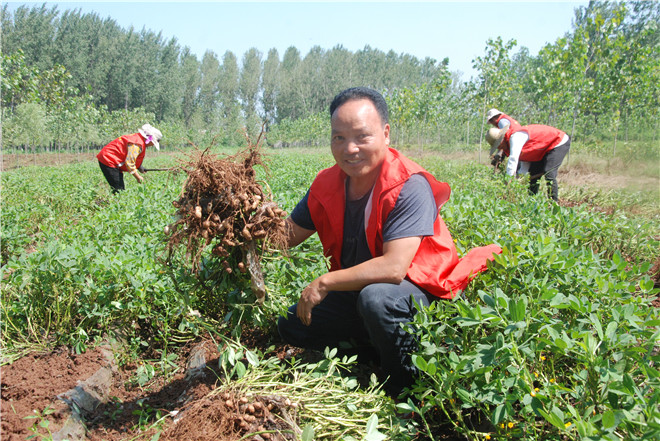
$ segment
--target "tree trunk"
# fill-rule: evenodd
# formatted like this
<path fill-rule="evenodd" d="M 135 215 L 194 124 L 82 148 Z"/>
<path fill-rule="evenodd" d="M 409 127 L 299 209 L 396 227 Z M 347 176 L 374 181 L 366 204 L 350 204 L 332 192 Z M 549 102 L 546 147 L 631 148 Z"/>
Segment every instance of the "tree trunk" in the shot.
<path fill-rule="evenodd" d="M 469 135 L 470 125 L 470 121 L 469 108 L 468 110 L 467 121 L 466 140 L 466 148 L 469 149 Z"/>
<path fill-rule="evenodd" d="M 482 121 L 480 134 L 479 149 L 479 153 L 478 162 L 481 163 L 482 145 L 483 138 L 484 136 L 483 131 L 485 123 L 486 101 L 488 96 L 487 81 L 486 82 L 485 86 L 486 92 L 484 98 L 482 109 Z"/>

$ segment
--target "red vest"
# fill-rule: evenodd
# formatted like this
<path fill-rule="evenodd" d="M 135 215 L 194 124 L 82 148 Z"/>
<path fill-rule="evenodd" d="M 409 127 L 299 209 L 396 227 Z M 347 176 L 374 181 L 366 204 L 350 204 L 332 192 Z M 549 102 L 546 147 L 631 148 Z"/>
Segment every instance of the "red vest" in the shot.
<path fill-rule="evenodd" d="M 509 127 L 512 127 L 516 129 L 514 130 L 520 130 L 522 126 L 521 126 L 519 122 L 513 118 L 505 114 L 501 113 L 496 117 L 495 122 L 495 126 L 500 127 L 498 125 L 501 119 L 506 119 L 511 122 Z"/>
<path fill-rule="evenodd" d="M 126 173 L 128 170 L 125 163 L 128 152 L 128 144 L 134 144 L 139 145 L 141 150 L 135 162 L 136 168 L 140 167 L 143 161 L 146 151 L 146 146 L 143 137 L 138 133 L 127 135 L 125 135 L 112 141 L 104 147 L 101 150 L 97 155 L 97 159 L 106 166 L 115 168 L 119 168 Z"/>
<path fill-rule="evenodd" d="M 524 132 L 528 134 L 529 138 L 523 147 L 518 160 L 523 161 L 534 162 L 542 160 L 546 154 L 560 144 L 566 133 L 551 126 L 533 124 L 532 125 L 524 126 L 518 129 L 509 128 L 504 138 L 505 144 L 504 152 L 508 156 L 510 152 L 509 141 L 512 134 L 518 132 Z"/>
<path fill-rule="evenodd" d="M 497 244 L 473 249 L 464 257 L 459 260 L 451 235 L 439 214 L 434 224 L 434 235 L 424 237 L 408 271 L 407 278 L 421 288 L 440 298 L 452 298 L 461 290 L 480 272 L 486 269 L 487 261 L 493 259 L 493 253 L 501 253 L 501 248 Z M 377 257 L 383 255 L 383 226 L 397 199 L 403 185 L 412 174 L 422 174 L 430 183 L 438 209 L 450 198 L 450 186 L 446 183 L 440 182 L 420 166 L 393 149 L 389 149 L 378 179 L 374 186 L 365 213 L 365 231 L 368 245 L 372 256 Z M 319 172 L 310 189 L 308 204 L 312 219 L 324 249 L 324 253 L 330 260 L 330 271 L 341 269 L 340 260 L 342 250 L 345 203 L 345 181 L 348 176 L 336 165 Z"/>

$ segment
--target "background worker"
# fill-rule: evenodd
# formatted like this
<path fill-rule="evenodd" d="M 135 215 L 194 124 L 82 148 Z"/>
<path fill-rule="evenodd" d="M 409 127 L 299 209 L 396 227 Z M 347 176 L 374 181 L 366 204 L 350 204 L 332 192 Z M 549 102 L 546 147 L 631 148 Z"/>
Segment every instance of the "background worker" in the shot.
<path fill-rule="evenodd" d="M 142 166 L 147 147 L 153 146 L 159 151 L 159 142 L 162 137 L 162 132 L 149 124 L 145 124 L 135 133 L 122 136 L 112 141 L 101 149 L 97 156 L 100 167 L 107 181 L 115 194 L 119 191 L 125 189 L 123 175 L 124 171 L 134 175 L 139 184 L 145 179 L 140 175 L 140 171 L 145 172 Z"/>
<path fill-rule="evenodd" d="M 361 362 L 372 361 L 380 364 L 387 393 L 395 397 L 407 386 L 412 385 L 414 369 L 409 356 L 416 347 L 416 340 L 401 327 L 411 322 L 416 312 L 415 302 L 428 306 L 433 299 L 455 297 L 476 274 L 486 269 L 487 261 L 502 250 L 496 245 L 476 248 L 459 260 L 451 235 L 437 211 L 450 197 L 450 185 L 438 181 L 420 166 L 390 147 L 390 133 L 387 104 L 378 92 L 362 87 L 348 89 L 338 94 L 330 104 L 331 126 L 331 151 L 337 164 L 318 173 L 309 190 L 287 219 L 289 229 L 288 246 L 296 246 L 317 231 L 326 256 L 330 258 L 330 271 L 313 280 L 302 292 L 298 302 L 289 308 L 287 315 L 278 320 L 278 332 L 287 343 L 308 349 L 343 348 L 345 343 L 352 342 L 352 350 L 341 351 L 345 355 L 357 353 Z"/>
<path fill-rule="evenodd" d="M 489 123 L 497 128 L 503 128 L 508 126 L 517 127 L 521 127 L 520 123 L 512 117 L 501 112 L 497 109 L 493 108 L 488 110 L 486 114 L 486 118 Z"/>
<path fill-rule="evenodd" d="M 557 177 L 558 169 L 570 148 L 570 137 L 564 132 L 551 126 L 533 124 L 516 129 L 513 125 L 500 129 L 496 128 L 488 129 L 486 140 L 492 148 L 500 150 L 509 157 L 506 168 L 506 175 L 515 176 L 519 161 L 526 161 L 530 175 L 529 190 L 531 194 L 537 194 L 539 186 L 538 180 L 544 175 L 547 182 L 549 195 L 554 201 L 558 201 L 558 190 Z M 527 170 L 518 170 L 519 174 L 523 174 Z"/>
<path fill-rule="evenodd" d="M 510 126 L 518 129 L 522 127 L 519 122 L 510 116 L 501 112 L 495 108 L 487 110 L 486 117 L 488 123 L 500 129 L 505 128 Z M 491 165 L 497 167 L 503 159 L 503 152 L 491 147 L 489 154 L 491 161 Z"/>

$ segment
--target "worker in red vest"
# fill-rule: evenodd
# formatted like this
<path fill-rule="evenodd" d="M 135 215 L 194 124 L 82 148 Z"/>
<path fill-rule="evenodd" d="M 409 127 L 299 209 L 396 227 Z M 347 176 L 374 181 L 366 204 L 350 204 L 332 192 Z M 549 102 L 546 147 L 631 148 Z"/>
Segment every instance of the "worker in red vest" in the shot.
<path fill-rule="evenodd" d="M 544 175 L 547 182 L 549 195 L 553 200 L 558 201 L 558 192 L 557 175 L 559 167 L 570 148 L 570 138 L 565 132 L 550 126 L 534 124 L 517 128 L 510 126 L 501 129 L 495 128 L 489 129 L 486 135 L 486 140 L 492 148 L 500 150 L 509 157 L 506 168 L 506 175 L 515 176 L 517 170 L 519 175 L 529 172 L 530 176 L 529 190 L 531 194 L 537 194 L 539 186 L 539 179 Z M 518 161 L 525 161 L 525 167 L 518 168 Z"/>
<path fill-rule="evenodd" d="M 503 128 L 508 126 L 517 127 L 521 127 L 520 123 L 512 117 L 501 112 L 497 109 L 493 108 L 487 111 L 486 116 L 487 122 L 498 128 Z"/>
<path fill-rule="evenodd" d="M 489 124 L 501 129 L 510 126 L 518 129 L 522 126 L 519 122 L 510 116 L 499 111 L 498 109 L 492 108 L 487 111 L 486 118 Z M 491 148 L 489 155 L 491 159 L 491 164 L 497 166 L 503 159 L 503 152 L 495 148 Z"/>
<path fill-rule="evenodd" d="M 459 259 L 452 237 L 438 212 L 450 195 L 450 185 L 438 181 L 420 166 L 389 146 L 390 136 L 387 105 L 381 94 L 371 89 L 359 87 L 345 90 L 337 95 L 331 103 L 331 148 L 336 164 L 318 173 L 309 190 L 287 218 L 289 229 L 288 246 L 296 246 L 317 232 L 331 270 L 315 279 L 303 289 L 299 299 L 278 322 L 279 333 L 288 344 L 309 349 L 341 348 L 343 355 L 357 354 L 359 360 L 380 363 L 387 393 L 396 396 L 412 383 L 415 371 L 409 355 L 416 349 L 416 340 L 400 326 L 411 322 L 416 311 L 415 303 L 427 306 L 436 299 L 451 299 L 460 293 L 477 273 L 485 270 L 494 253 L 501 253 L 500 247 L 492 245 L 474 249 Z"/>
<path fill-rule="evenodd" d="M 115 194 L 119 191 L 125 189 L 123 175 L 124 172 L 131 173 L 140 184 L 144 179 L 139 172 L 145 172 L 142 164 L 146 151 L 146 147 L 153 146 L 159 151 L 159 142 L 162 137 L 162 132 L 149 124 L 145 124 L 135 133 L 122 136 L 112 141 L 104 147 L 101 150 L 97 155 L 100 167 L 107 181 Z"/>

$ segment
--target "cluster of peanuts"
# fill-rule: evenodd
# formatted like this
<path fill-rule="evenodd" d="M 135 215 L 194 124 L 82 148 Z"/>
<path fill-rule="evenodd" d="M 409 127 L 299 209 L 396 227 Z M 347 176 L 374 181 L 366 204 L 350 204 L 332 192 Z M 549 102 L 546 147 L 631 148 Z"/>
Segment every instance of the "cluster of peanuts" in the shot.
<path fill-rule="evenodd" d="M 278 428 L 278 422 L 281 418 L 273 416 L 273 411 L 278 413 L 287 408 L 293 413 L 297 410 L 298 404 L 282 397 L 256 397 L 251 401 L 245 396 L 238 398 L 228 392 L 224 392 L 221 397 L 224 401 L 226 408 L 234 412 L 233 419 L 235 425 L 235 429 L 243 433 L 257 432 L 263 440 L 270 440 L 274 434 L 269 433 L 269 429 Z"/>
<path fill-rule="evenodd" d="M 177 200 L 172 203 L 177 210 L 178 219 L 175 225 L 182 222 L 189 228 L 193 225 L 199 231 L 199 235 L 209 244 L 215 240 L 216 245 L 212 249 L 213 254 L 225 259 L 231 255 L 233 249 L 244 245 L 248 242 L 260 239 L 264 239 L 271 234 L 285 231 L 285 218 L 288 214 L 278 207 L 276 203 L 271 201 L 264 202 L 260 189 L 254 191 L 246 192 L 230 197 L 222 196 L 197 204 L 183 204 Z M 223 260 L 222 264 L 228 274 L 234 272 L 228 260 Z M 241 261 L 237 265 L 240 272 L 244 274 L 247 270 L 245 262 Z M 166 235 L 170 232 L 173 226 L 168 226 L 165 230 Z"/>
<path fill-rule="evenodd" d="M 206 150 L 193 156 L 183 169 L 188 175 L 179 198 L 172 202 L 176 210 L 175 221 L 165 227 L 170 255 L 179 244 L 186 246 L 186 258 L 190 259 L 194 271 L 198 270 L 202 254 L 205 249 L 211 249 L 213 254 L 221 263 L 221 270 L 234 275 L 249 272 L 252 279 L 262 279 L 259 257 L 266 243 L 280 249 L 287 239 L 286 212 L 279 208 L 270 195 L 266 195 L 256 178 L 255 165 L 263 165 L 258 147 L 250 144 L 247 149 L 234 156 L 224 159 L 213 156 Z"/>

